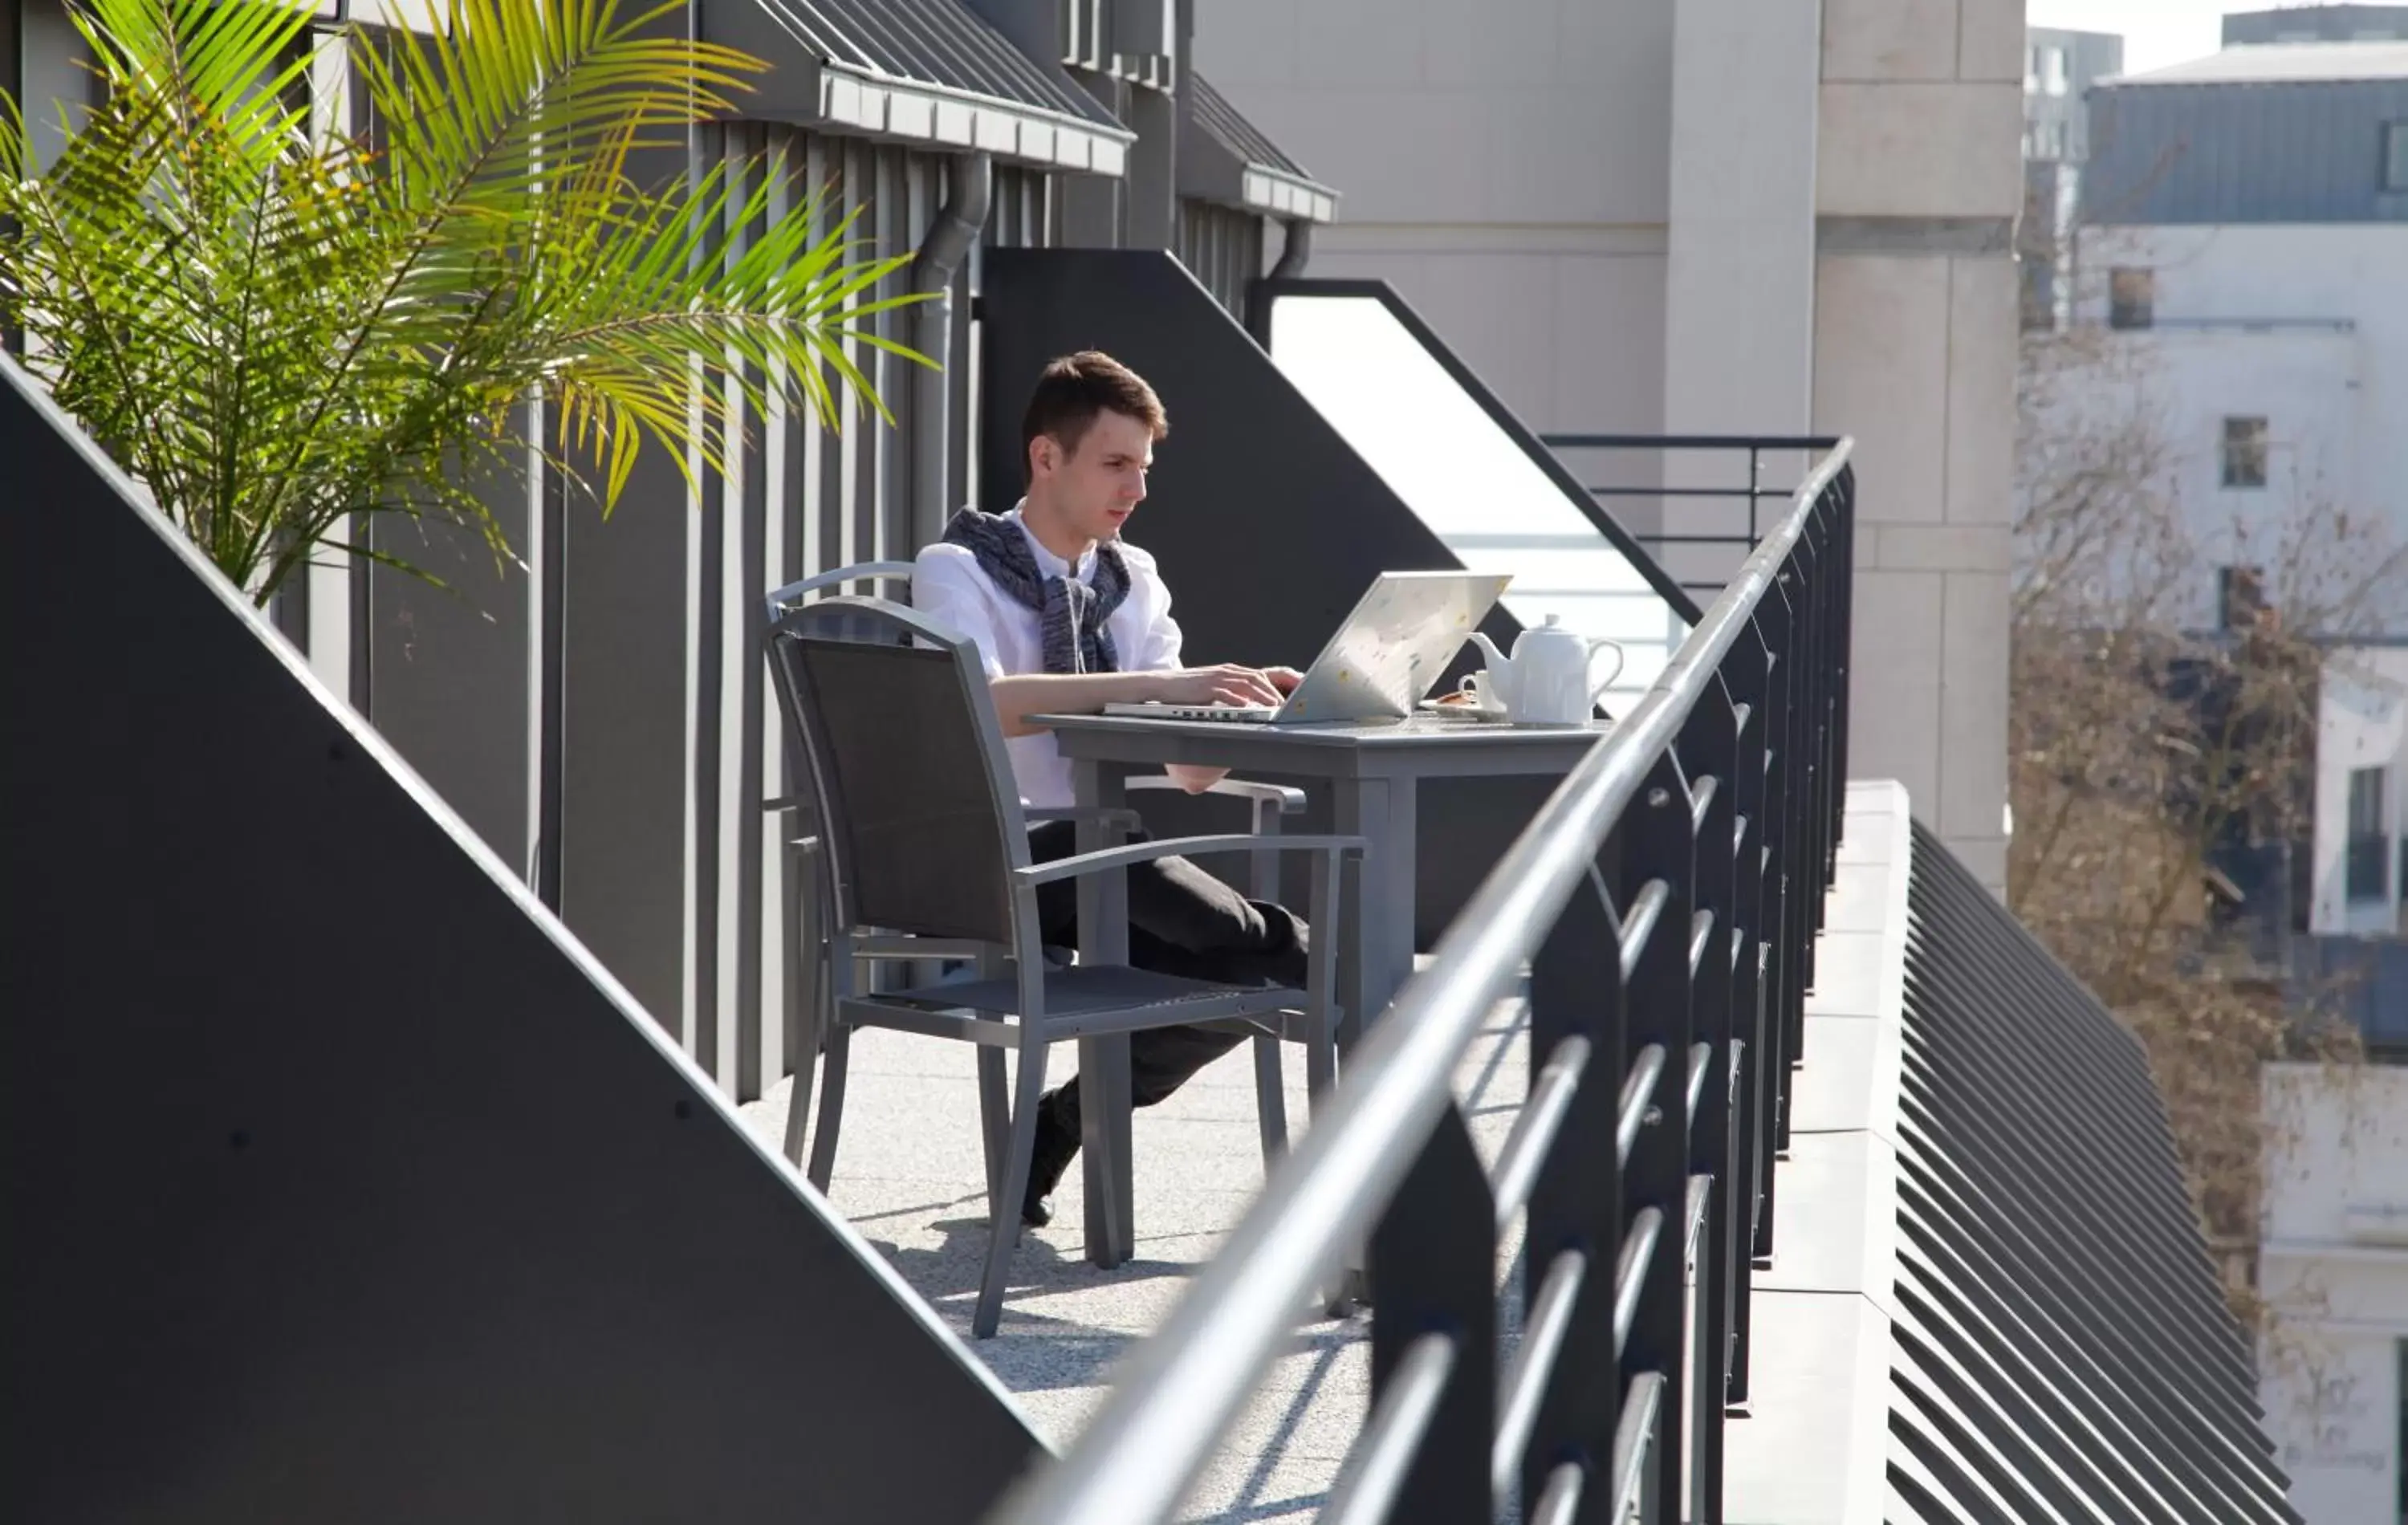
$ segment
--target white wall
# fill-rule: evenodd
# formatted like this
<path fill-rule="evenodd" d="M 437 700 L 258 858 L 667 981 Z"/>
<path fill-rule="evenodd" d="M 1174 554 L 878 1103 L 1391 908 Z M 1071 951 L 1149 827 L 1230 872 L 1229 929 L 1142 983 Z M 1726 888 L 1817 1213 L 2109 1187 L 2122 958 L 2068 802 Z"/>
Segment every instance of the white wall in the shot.
<path fill-rule="evenodd" d="M 1312 274 L 1386 278 L 1533 428 L 1652 431 L 1661 425 L 1662 340 L 1673 18 L 1671 0 L 1569 5 L 1556 0 L 1450 0 L 1402 7 L 1383 0 L 1214 0 L 1198 15 L 1197 66 L 1272 137 L 1343 196 L 1338 223 L 1316 231 Z"/>
<path fill-rule="evenodd" d="M 2408 647 L 2352 647 L 2329 653 L 2320 683 L 2313 828 L 2313 891 L 2309 929 L 2319 934 L 2396 936 L 2400 926 L 2397 840 L 2408 821 L 2400 795 L 2408 785 Z M 2349 774 L 2363 768 L 2386 770 L 2386 894 L 2379 900 L 2352 902 L 2346 895 L 2345 868 Z"/>
<path fill-rule="evenodd" d="M 2168 481 L 2207 549 L 2240 559 L 2272 556 L 2313 517 L 2342 513 L 2380 529 L 2386 549 L 2408 547 L 2408 225 L 2349 224 L 2084 229 L 2081 237 L 2081 317 L 2104 323 L 2109 270 L 2128 265 L 2155 272 L 2154 328 L 2106 334 L 2122 353 L 2110 367 L 2142 374 L 2159 401 L 2171 457 Z M 2264 417 L 2272 447 L 2265 489 L 2227 489 L 2221 482 L 2221 429 L 2227 417 Z M 2408 579 L 2393 575 L 2373 612 L 2379 628 L 2408 622 Z"/>
<path fill-rule="evenodd" d="M 1711 0 L 1217 0 L 1198 18 L 1197 66 L 1281 144 L 1345 195 L 1339 223 L 1317 233 L 1312 273 L 1387 278 L 1528 424 L 1541 431 L 1846 432 L 1859 439 L 1859 572 L 1852 771 L 1904 782 L 1916 809 L 1988 884 L 2004 882 L 2006 573 L 2016 300 L 2011 226 L 2019 207 L 2023 9 L 2012 0 L 1829 0 L 1801 12 Z"/>
<path fill-rule="evenodd" d="M 2266 1070 L 2267 1173 L 2259 1284 L 2274 1311 L 2262 1353 L 2261 1396 L 2268 1428 L 2306 1525 L 2390 1525 L 2399 1518 L 2400 1342 L 2408 1338 L 2408 1070 L 2376 1065 L 2328 1071 L 2315 1065 L 2281 1064 Z"/>

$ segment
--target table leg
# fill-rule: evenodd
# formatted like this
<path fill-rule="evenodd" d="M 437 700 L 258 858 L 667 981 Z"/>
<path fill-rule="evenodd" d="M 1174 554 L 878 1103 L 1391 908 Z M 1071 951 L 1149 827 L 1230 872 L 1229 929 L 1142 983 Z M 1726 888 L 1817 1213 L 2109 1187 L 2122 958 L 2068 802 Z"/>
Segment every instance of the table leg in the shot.
<path fill-rule="evenodd" d="M 1130 1053 L 1125 1034 L 1080 1040 L 1079 1057 L 1085 1244 L 1088 1260 L 1102 1269 L 1117 1268 L 1134 1254 Z M 1125 878 L 1120 873 L 1087 875 L 1079 880 L 1081 960 L 1088 964 L 1125 964 L 1127 959 Z M 1126 765 L 1082 759 L 1074 765 L 1076 798 L 1081 806 L 1111 809 L 1125 805 Z M 1104 825 L 1083 820 L 1076 827 L 1082 853 L 1115 845 Z"/>
<path fill-rule="evenodd" d="M 1341 878 L 1341 932 L 1348 950 L 1340 966 L 1337 993 L 1345 1012 L 1338 1036 L 1340 1084 L 1346 1057 L 1412 975 L 1414 955 L 1417 784 L 1412 778 L 1357 778 L 1333 781 L 1334 830 L 1362 837 L 1367 844 L 1359 866 Z M 1329 1312 L 1341 1315 L 1348 1303 L 1369 1302 L 1372 1279 L 1365 1244 L 1351 1247 Z"/>
<path fill-rule="evenodd" d="M 1413 970 L 1414 948 L 1417 782 L 1411 778 L 1370 778 L 1334 780 L 1333 796 L 1334 830 L 1365 838 L 1367 845 L 1358 867 L 1351 867 L 1341 880 L 1341 930 L 1348 953 L 1340 961 L 1337 989 L 1345 1013 L 1337 1042 L 1342 1058 L 1363 1038 L 1369 1023 L 1381 1016 Z"/>

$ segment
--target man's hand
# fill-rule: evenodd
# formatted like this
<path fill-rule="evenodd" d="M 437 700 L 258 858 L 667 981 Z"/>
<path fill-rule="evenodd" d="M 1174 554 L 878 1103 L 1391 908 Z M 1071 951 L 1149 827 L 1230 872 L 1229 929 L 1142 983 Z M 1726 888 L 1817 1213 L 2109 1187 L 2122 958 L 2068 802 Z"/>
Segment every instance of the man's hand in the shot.
<path fill-rule="evenodd" d="M 1304 674 L 1297 669 L 1282 666 L 1264 669 L 1264 674 L 1282 695 L 1291 695 L 1302 683 Z"/>
<path fill-rule="evenodd" d="M 1159 674 L 1157 698 L 1166 703 L 1183 704 L 1280 705 L 1283 692 L 1276 686 L 1271 677 L 1262 670 L 1229 663 L 1211 667 L 1174 669 Z"/>

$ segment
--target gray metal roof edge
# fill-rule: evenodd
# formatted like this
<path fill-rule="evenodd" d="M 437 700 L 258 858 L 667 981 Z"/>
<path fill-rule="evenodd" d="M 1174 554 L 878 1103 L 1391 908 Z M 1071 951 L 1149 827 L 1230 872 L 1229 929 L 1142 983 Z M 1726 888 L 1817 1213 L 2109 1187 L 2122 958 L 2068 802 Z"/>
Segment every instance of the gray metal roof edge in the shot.
<path fill-rule="evenodd" d="M 1324 223 L 1334 222 L 1340 193 L 1286 165 L 1269 163 L 1234 143 L 1197 108 L 1199 102 L 1188 101 L 1181 115 L 1177 178 L 1180 194 L 1241 209 Z M 1223 108 L 1235 112 L 1223 98 Z"/>
<path fill-rule="evenodd" d="M 745 99 L 733 120 L 780 121 L 841 134 L 924 144 L 939 151 L 988 152 L 1000 159 L 1044 168 L 1122 177 L 1134 133 L 1015 102 L 827 59 L 807 58 L 788 65 L 801 89 Z"/>
<path fill-rule="evenodd" d="M 1316 223 L 1333 223 L 1339 195 L 1335 191 L 1284 170 L 1245 158 L 1213 135 L 1201 129 L 1182 134 L 1179 152 L 1178 189 L 1181 196 L 1270 216 L 1299 217 Z"/>
<path fill-rule="evenodd" d="M 1126 153 L 1137 135 L 1126 129 L 919 79 L 898 78 L 876 70 L 838 64 L 824 64 L 821 103 L 829 121 L 888 136 L 984 151 L 1025 162 L 1119 178 L 1125 172 Z M 842 116 L 832 108 L 831 81 L 838 97 L 847 82 L 862 93 L 882 95 L 889 109 L 883 125 L 872 124 L 858 112 Z M 967 138 L 958 126 L 946 132 L 949 112 L 971 112 L 976 119 Z M 927 109 L 924 125 L 915 108 L 897 123 L 890 108 L 899 100 Z M 1010 126 L 1015 142 L 1006 147 L 999 132 L 989 136 L 986 124 L 999 119 Z"/>

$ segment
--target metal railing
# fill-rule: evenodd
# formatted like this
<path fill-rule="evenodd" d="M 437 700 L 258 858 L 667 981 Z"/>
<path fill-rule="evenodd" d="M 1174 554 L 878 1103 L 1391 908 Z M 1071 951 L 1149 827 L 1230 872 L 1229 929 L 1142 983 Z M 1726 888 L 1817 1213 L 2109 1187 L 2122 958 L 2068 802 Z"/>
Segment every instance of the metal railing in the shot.
<path fill-rule="evenodd" d="M 1768 505 L 1785 505 L 1793 499 L 1806 470 L 1839 442 L 1833 437 L 1549 433 L 1538 438 L 1580 474 L 1584 489 L 1664 566 L 1685 591 L 1709 600 L 1764 536 Z M 1634 472 L 1614 459 L 1636 455 L 1647 461 L 1647 473 Z M 1636 511 L 1651 501 L 1657 506 L 1653 526 Z M 1660 474 L 1661 482 L 1647 483 L 1628 480 L 1637 474 Z"/>
<path fill-rule="evenodd" d="M 1306 1310 L 1361 1252 L 1372 1312 L 1373 1408 L 1321 1519 L 1353 1525 L 1387 1518 L 1402 1500 L 1412 1521 L 1486 1523 L 1516 1499 L 1525 1521 L 1719 1519 L 1724 1411 L 1746 1393 L 1750 1269 L 1771 1249 L 1772 1187 L 1824 895 L 1834 869 L 1845 780 L 1853 483 L 1844 439 L 1824 455 L 1654 686 L 1560 784 L 1348 1062 L 1328 1107 L 1158 1333 L 1139 1346 L 1116 1390 L 1076 1445 L 998 1503 L 992 1525 L 1138 1525 L 1169 1518 Z M 1483 1168 L 1455 1101 L 1452 1077 L 1488 1014 L 1526 977 L 1532 1079 L 1526 1102 L 1492 1171 Z M 1496 1262 L 1501 1232 L 1524 1216 L 1526 1323 L 1519 1345 L 1500 1360 Z"/>

